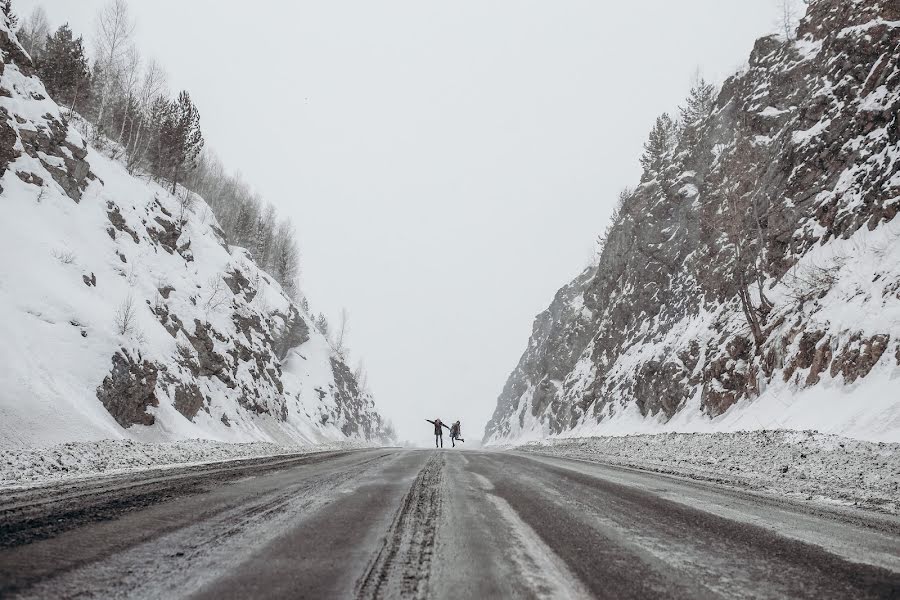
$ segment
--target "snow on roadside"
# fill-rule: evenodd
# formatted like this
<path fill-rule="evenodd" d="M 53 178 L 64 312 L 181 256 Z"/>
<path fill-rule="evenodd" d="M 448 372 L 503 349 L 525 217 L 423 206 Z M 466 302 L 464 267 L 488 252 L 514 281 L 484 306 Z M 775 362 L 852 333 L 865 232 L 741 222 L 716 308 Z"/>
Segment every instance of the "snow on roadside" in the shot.
<path fill-rule="evenodd" d="M 340 441 L 310 445 L 284 445 L 268 442 L 228 443 L 199 439 L 160 443 L 137 442 L 132 440 L 107 440 L 86 442 L 71 442 L 49 447 L 0 450 L 0 489 L 28 487 L 72 479 L 132 472 L 150 469 L 290 454 L 294 455 L 333 450 L 353 449 L 372 446 L 362 442 Z"/>
<path fill-rule="evenodd" d="M 517 450 L 641 469 L 727 484 L 746 489 L 799 499 L 853 505 L 900 515 L 900 443 L 869 442 L 811 431 L 759 430 L 737 432 L 694 434 L 676 433 L 545 440 L 518 446 Z"/>

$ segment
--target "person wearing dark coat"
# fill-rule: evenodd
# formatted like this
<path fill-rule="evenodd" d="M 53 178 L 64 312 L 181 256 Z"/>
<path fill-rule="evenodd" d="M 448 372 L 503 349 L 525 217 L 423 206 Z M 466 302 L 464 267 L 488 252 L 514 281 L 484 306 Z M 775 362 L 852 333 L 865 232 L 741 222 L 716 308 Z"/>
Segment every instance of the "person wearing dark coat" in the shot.
<path fill-rule="evenodd" d="M 464 439 L 461 436 L 461 425 L 458 419 L 450 428 L 450 437 L 453 447 L 455 447 L 455 441 L 458 440 L 464 443 Z"/>
<path fill-rule="evenodd" d="M 426 421 L 433 424 L 434 426 L 435 441 L 436 447 L 443 448 L 442 436 L 443 428 L 451 429 L 443 423 L 439 417 L 434 420 L 430 420 L 426 419 Z"/>

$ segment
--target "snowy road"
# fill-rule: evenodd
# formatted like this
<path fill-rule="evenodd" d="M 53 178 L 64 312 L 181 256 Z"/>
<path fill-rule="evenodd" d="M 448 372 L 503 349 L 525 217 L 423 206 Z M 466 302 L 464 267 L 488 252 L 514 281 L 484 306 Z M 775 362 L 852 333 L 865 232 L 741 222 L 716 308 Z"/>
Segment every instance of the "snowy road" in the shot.
<path fill-rule="evenodd" d="M 495 452 L 380 449 L 245 461 L 99 479 L 4 495 L 0 501 L 0 597 L 390 598 L 585 597 L 614 598 L 684 597 L 896 598 L 900 592 L 900 519 L 840 508 L 811 508 L 681 479 L 563 459 Z"/>

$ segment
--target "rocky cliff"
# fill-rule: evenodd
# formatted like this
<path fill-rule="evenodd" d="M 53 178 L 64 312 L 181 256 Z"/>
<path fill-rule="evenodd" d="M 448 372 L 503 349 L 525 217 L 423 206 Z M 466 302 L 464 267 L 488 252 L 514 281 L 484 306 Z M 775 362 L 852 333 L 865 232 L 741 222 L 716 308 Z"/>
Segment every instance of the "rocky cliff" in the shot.
<path fill-rule="evenodd" d="M 242 249 L 227 245 L 205 200 L 181 189 L 176 196 L 92 148 L 50 98 L 25 53 L 5 23 L 0 23 L 0 278 L 0 446 L 19 446 L 104 438 L 132 438 L 152 441 L 196 437 L 233 441 L 263 440 L 298 443 L 345 439 L 378 441 L 386 436 L 371 396 L 358 386 L 350 369 L 336 357 L 311 320 Z"/>
<path fill-rule="evenodd" d="M 683 119 L 657 168 L 646 169 L 639 187 L 625 194 L 596 264 L 558 292 L 551 306 L 537 317 L 529 345 L 506 384 L 484 435 L 488 444 L 551 436 L 643 431 L 806 427 L 878 439 L 900 439 L 900 396 L 894 390 L 900 371 L 900 226 L 895 219 L 900 202 L 900 5 L 895 0 L 813 0 L 794 40 L 770 36 L 757 41 L 746 68 L 727 80 L 696 119 Z"/>

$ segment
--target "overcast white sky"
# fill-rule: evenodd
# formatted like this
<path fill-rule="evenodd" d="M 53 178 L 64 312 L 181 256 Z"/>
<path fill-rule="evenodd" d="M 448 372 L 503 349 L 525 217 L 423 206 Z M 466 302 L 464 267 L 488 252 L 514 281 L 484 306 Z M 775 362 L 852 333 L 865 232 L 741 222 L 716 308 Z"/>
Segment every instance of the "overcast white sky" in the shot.
<path fill-rule="evenodd" d="M 139 49 L 167 66 L 173 90 L 188 89 L 199 107 L 207 144 L 297 225 L 303 256 L 303 285 L 314 310 L 324 310 L 334 322 L 342 306 L 350 310 L 352 355 L 364 357 L 379 409 L 397 425 L 401 437 L 426 445 L 432 440 L 426 418 L 460 419 L 469 440 L 479 439 L 507 377 L 524 350 L 534 317 L 549 304 L 555 292 L 588 263 L 595 235 L 603 229 L 619 189 L 636 183 L 641 146 L 657 113 L 673 110 L 686 94 L 697 69 L 717 84 L 745 62 L 756 38 L 775 29 L 778 0 L 640 0 L 613 3 L 594 0 L 473 0 L 435 1 L 131 0 Z M 54 26 L 66 21 L 89 40 L 99 0 L 13 0 L 21 16 L 42 3 Z"/>

